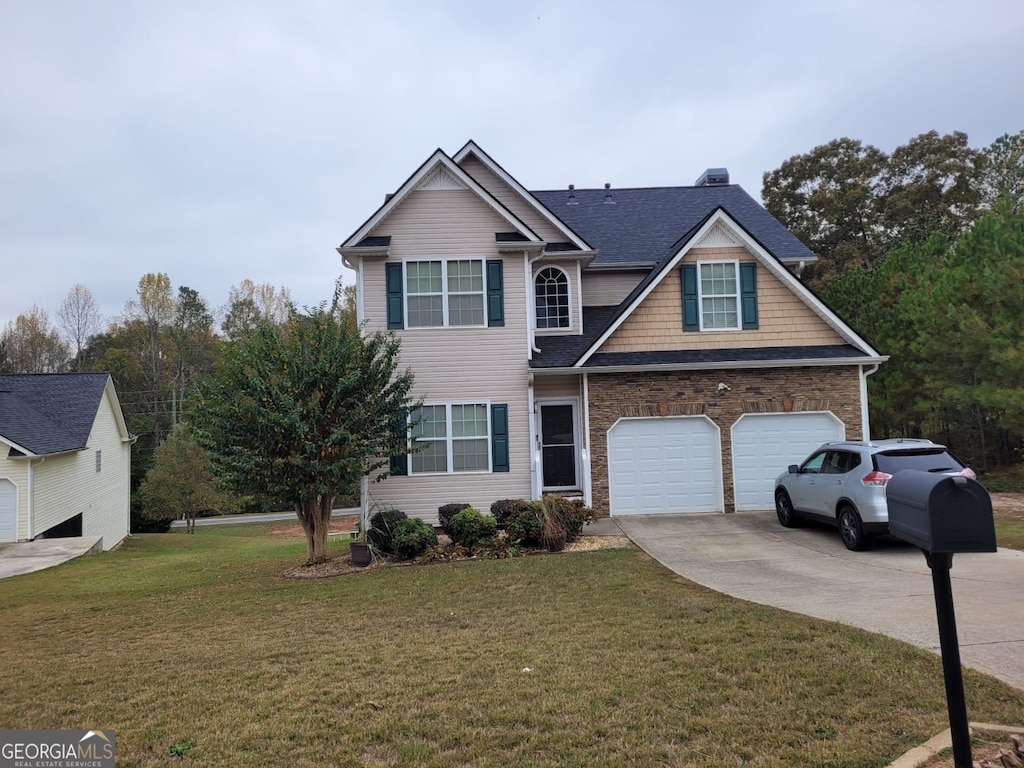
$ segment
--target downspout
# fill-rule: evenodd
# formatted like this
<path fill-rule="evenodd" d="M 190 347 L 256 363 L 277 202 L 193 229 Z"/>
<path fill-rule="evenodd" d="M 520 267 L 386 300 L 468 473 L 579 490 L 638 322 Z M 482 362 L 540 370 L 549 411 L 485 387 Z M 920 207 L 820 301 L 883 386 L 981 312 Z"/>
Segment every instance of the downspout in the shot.
<path fill-rule="evenodd" d="M 526 377 L 526 408 L 529 414 L 529 499 L 541 499 L 540 473 L 538 469 L 541 459 L 538 443 L 537 432 L 537 414 L 533 411 L 536 407 L 534 403 L 534 374 L 528 373 Z"/>
<path fill-rule="evenodd" d="M 41 463 L 45 461 L 45 457 L 39 457 L 35 459 L 29 459 L 28 463 L 27 484 L 27 524 L 26 539 L 30 541 L 34 538 L 33 527 L 34 529 L 34 466 L 36 462 Z"/>
<path fill-rule="evenodd" d="M 531 259 L 529 257 L 525 260 L 528 312 L 528 329 L 530 353 L 528 358 L 532 360 L 533 353 L 540 353 L 541 350 L 536 346 L 536 312 L 535 299 L 533 292 L 532 265 L 543 258 L 545 254 L 540 255 Z M 524 257 L 528 252 L 524 251 Z"/>
<path fill-rule="evenodd" d="M 584 372 L 582 377 L 583 391 L 584 427 L 584 447 L 582 450 L 582 455 L 584 474 L 584 496 L 586 507 L 592 507 L 593 503 L 592 490 L 592 482 L 590 456 L 590 425 L 589 402 L 589 386 L 588 373 Z"/>
<path fill-rule="evenodd" d="M 862 438 L 866 441 L 870 441 L 870 431 L 868 401 L 867 386 L 867 377 L 873 375 L 879 369 L 879 364 L 875 363 L 866 371 L 864 365 L 860 367 L 861 374 L 860 381 L 862 412 Z"/>

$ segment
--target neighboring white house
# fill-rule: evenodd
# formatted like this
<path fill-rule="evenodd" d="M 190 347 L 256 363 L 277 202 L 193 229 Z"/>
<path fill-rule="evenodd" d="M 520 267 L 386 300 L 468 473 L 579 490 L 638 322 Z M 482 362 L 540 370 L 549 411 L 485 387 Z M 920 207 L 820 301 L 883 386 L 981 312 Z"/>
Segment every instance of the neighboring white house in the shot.
<path fill-rule="evenodd" d="M 103 549 L 110 550 L 129 534 L 130 458 L 132 437 L 128 432 L 112 379 L 108 373 L 0 375 L 0 543 L 72 536 L 101 536 Z"/>

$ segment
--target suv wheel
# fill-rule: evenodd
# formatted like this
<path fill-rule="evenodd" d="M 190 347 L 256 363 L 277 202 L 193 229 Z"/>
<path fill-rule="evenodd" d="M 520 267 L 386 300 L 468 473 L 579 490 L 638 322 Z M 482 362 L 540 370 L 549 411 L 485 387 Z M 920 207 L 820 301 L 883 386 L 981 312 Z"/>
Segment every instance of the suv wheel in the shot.
<path fill-rule="evenodd" d="M 868 537 L 864 532 L 862 523 L 859 515 L 851 505 L 844 505 L 838 512 L 837 519 L 840 535 L 845 546 L 852 551 L 861 551 L 868 548 Z"/>
<path fill-rule="evenodd" d="M 790 498 L 788 494 L 785 490 L 779 490 L 775 496 L 775 503 L 777 515 L 779 522 L 783 527 L 789 528 L 797 526 L 797 518 Z"/>

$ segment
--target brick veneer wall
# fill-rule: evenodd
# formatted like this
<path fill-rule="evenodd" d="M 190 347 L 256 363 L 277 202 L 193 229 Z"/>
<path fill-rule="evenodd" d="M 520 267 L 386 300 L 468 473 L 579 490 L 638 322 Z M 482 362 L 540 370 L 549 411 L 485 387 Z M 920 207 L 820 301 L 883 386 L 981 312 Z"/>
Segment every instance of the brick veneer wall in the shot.
<path fill-rule="evenodd" d="M 607 453 L 607 431 L 621 417 L 685 415 L 706 415 L 720 427 L 725 511 L 735 511 L 733 493 L 731 427 L 744 413 L 830 411 L 846 424 L 846 439 L 861 439 L 859 369 L 855 365 L 817 368 L 782 368 L 681 372 L 644 372 L 589 375 L 589 405 L 593 506 L 607 515 L 609 508 Z M 718 390 L 718 383 L 725 383 L 729 389 Z"/>

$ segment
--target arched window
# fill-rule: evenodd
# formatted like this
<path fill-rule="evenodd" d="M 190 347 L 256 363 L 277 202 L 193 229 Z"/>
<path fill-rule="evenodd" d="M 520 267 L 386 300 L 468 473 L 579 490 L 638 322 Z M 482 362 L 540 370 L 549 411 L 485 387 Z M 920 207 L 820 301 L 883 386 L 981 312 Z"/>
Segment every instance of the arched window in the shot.
<path fill-rule="evenodd" d="M 535 280 L 536 314 L 537 329 L 564 328 L 570 328 L 569 289 L 568 279 L 564 271 L 555 267 L 547 267 L 537 274 Z"/>

